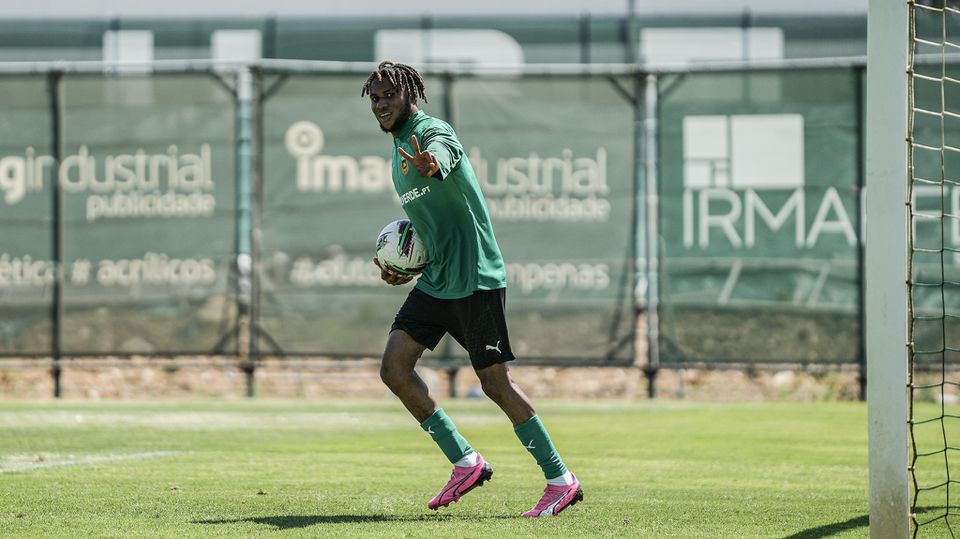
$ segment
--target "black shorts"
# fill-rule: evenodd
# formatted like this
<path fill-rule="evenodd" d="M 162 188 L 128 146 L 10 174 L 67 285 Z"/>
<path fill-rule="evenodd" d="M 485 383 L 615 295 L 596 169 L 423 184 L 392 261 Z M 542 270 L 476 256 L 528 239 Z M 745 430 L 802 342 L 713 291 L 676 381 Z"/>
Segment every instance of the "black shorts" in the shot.
<path fill-rule="evenodd" d="M 401 329 L 416 341 L 432 351 L 445 333 L 449 333 L 468 353 L 474 369 L 478 370 L 514 359 L 508 336 L 505 313 L 505 289 L 489 290 L 478 290 L 468 297 L 456 299 L 437 299 L 415 288 L 410 293 L 395 318 L 390 331 Z"/>

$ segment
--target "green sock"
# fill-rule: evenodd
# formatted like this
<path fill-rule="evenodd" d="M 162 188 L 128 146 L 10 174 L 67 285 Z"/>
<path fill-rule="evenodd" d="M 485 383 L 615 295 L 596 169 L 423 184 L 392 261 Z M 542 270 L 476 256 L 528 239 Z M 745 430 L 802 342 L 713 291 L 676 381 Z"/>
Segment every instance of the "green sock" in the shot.
<path fill-rule="evenodd" d="M 543 471 L 546 479 L 553 479 L 566 473 L 567 469 L 539 417 L 535 414 L 531 419 L 514 427 L 517 436 L 534 458 Z"/>
<path fill-rule="evenodd" d="M 474 451 L 470 445 L 459 433 L 456 427 L 452 421 L 441 408 L 421 423 L 421 427 L 428 433 L 439 447 L 450 462 L 455 463 L 465 456 Z"/>

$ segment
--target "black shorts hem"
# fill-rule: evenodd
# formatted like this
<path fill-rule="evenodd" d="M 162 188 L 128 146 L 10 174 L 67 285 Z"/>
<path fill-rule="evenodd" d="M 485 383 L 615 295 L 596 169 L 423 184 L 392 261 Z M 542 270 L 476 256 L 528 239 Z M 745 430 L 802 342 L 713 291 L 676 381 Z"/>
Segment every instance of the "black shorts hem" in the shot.
<path fill-rule="evenodd" d="M 470 361 L 474 371 L 478 371 L 487 368 L 491 367 L 498 364 L 504 364 L 511 361 L 517 359 L 512 355 L 508 357 L 501 357 L 495 360 L 490 361 L 486 361 L 479 359 L 475 361 L 473 356 L 470 357 Z"/>
<path fill-rule="evenodd" d="M 442 338 L 442 335 L 434 339 L 417 331 L 403 321 L 395 320 L 391 326 L 390 332 L 397 330 L 402 330 L 410 337 L 419 344 L 432 351 L 436 348 Z"/>

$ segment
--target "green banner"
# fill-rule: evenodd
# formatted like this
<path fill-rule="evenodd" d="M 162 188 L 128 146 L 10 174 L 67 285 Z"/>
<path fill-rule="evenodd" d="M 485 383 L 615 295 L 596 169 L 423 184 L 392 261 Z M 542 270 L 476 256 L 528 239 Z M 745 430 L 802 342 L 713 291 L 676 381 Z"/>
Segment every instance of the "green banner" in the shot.
<path fill-rule="evenodd" d="M 4 76 L 0 113 L 0 272 L 0 355 L 50 353 L 53 285 L 53 185 L 59 186 L 63 197 L 63 354 L 236 352 L 236 277 L 232 271 L 238 225 L 236 98 L 228 89 L 235 82 L 203 74 L 102 76 L 68 75 L 62 81 L 61 155 L 53 156 L 54 121 L 47 77 Z M 662 361 L 853 361 L 859 355 L 860 129 L 860 72 L 848 68 L 786 72 L 696 73 L 659 76 L 658 142 L 660 348 Z M 613 78 L 508 76 L 428 78 L 426 111 L 453 124 L 478 175 L 508 267 L 508 317 L 514 349 L 520 357 L 553 361 L 631 362 L 633 357 L 636 222 L 637 126 L 631 81 Z M 394 315 L 411 288 L 384 285 L 371 261 L 376 235 L 387 222 L 403 216 L 390 176 L 391 139 L 378 128 L 367 99 L 359 97 L 363 76 L 264 74 L 260 158 L 250 162 L 260 182 L 252 200 L 261 352 L 379 356 Z M 954 184 L 920 183 L 913 204 L 920 213 L 915 276 L 933 285 L 955 268 L 936 257 L 952 257 L 960 241 Z M 915 175 L 939 181 L 952 175 L 953 153 L 915 155 Z M 955 127 L 947 117 L 944 124 L 917 122 L 916 142 L 938 148 Z M 952 302 L 949 292 L 921 290 L 912 298 L 918 311 L 934 313 Z M 932 321 L 920 320 L 920 338 L 941 340 Z M 461 348 L 446 342 L 433 357 L 464 357 Z M 936 93 L 918 87 L 918 104 Z"/>
<path fill-rule="evenodd" d="M 393 189 L 390 170 L 391 144 L 389 135 L 380 132 L 366 99 L 360 98 L 361 77 L 291 77 L 263 104 L 263 202 L 258 218 L 261 237 L 259 327 L 287 353 L 380 354 L 393 317 L 409 287 L 392 288 L 380 281 L 378 269 L 372 263 L 377 233 L 390 221 L 403 216 Z M 432 102 L 443 98 L 433 91 Z M 267 76 L 265 86 L 274 82 Z"/>
<path fill-rule="evenodd" d="M 634 231 L 632 227 L 635 204 L 634 106 L 617 89 L 631 86 L 626 80 L 574 79 L 547 79 L 463 80 L 457 84 L 457 126 L 483 187 L 495 223 L 497 236 L 507 263 L 512 343 L 520 354 L 538 357 L 561 357 L 632 361 Z"/>
<path fill-rule="evenodd" d="M 508 265 L 508 309 L 513 348 L 521 357 L 628 361 L 632 356 L 632 265 L 633 157 L 632 107 L 608 81 L 578 79 L 542 81 L 522 79 L 492 81 L 460 80 L 446 96 L 440 80 L 427 80 L 429 102 L 420 104 L 429 114 L 443 117 L 446 109 L 476 170 L 495 224 L 495 231 Z M 260 228 L 262 232 L 260 326 L 285 353 L 330 353 L 379 356 L 393 318 L 411 286 L 392 288 L 382 282 L 372 260 L 376 235 L 387 222 L 403 216 L 390 176 L 391 139 L 379 130 L 366 99 L 358 97 L 362 77 L 291 77 L 264 104 L 264 189 Z M 437 355 L 463 356 L 458 346 L 441 345 Z"/>
<path fill-rule="evenodd" d="M 51 345 L 52 296 L 51 287 L 54 279 L 52 231 L 50 225 L 52 198 L 49 187 L 53 176 L 50 155 L 52 139 L 51 130 L 51 110 L 46 76 L 32 77 L 11 77 L 0 79 L 0 204 L 0 289 L 0 353 L 39 354 L 49 352 Z"/>
<path fill-rule="evenodd" d="M 4 137 L 4 186 L 3 219 L 25 219 L 24 232 L 11 241 L 5 233 L 0 253 L 25 273 L 20 282 L 5 278 L 0 266 L 0 293 L 32 294 L 50 304 L 53 278 L 52 211 L 53 185 L 58 185 L 62 193 L 63 267 L 63 354 L 76 354 L 212 352 L 217 347 L 225 353 L 237 349 L 232 339 L 220 340 L 235 329 L 236 313 L 231 274 L 236 228 L 235 178 L 234 99 L 217 80 L 207 75 L 146 76 L 66 76 L 62 82 L 61 157 L 51 155 L 52 118 L 46 91 L 35 83 L 16 88 L 5 83 L 4 102 L 22 98 L 37 110 L 29 112 L 13 107 L 0 108 L 0 125 L 9 125 L 16 136 Z M 50 318 L 16 326 L 8 340 L 0 341 L 0 353 L 49 353 Z M 44 226 L 28 226 L 31 219 L 40 221 Z"/>
<path fill-rule="evenodd" d="M 663 361 L 852 361 L 859 357 L 859 295 L 858 250 L 860 225 L 858 84 L 856 71 L 847 69 L 794 72 L 690 74 L 665 77 L 660 81 L 660 231 L 663 243 L 660 262 L 661 352 Z"/>

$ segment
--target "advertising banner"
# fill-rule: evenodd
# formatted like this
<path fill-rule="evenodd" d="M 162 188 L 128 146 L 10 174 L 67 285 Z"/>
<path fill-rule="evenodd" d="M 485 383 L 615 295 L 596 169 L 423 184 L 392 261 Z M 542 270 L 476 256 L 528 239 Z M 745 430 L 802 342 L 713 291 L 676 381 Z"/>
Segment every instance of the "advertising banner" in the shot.
<path fill-rule="evenodd" d="M 851 361 L 859 357 L 859 296 L 858 249 L 860 240 L 859 139 L 857 72 L 848 69 L 794 72 L 691 74 L 661 80 L 659 181 L 662 248 L 660 264 L 661 322 L 661 357 L 662 361 Z"/>
<path fill-rule="evenodd" d="M 566 358 L 625 361 L 632 357 L 632 213 L 634 208 L 632 107 L 606 80 L 457 80 L 451 93 L 440 80 L 428 80 L 425 112 L 453 123 L 480 182 L 508 268 L 508 320 L 515 354 L 532 358 Z M 376 236 L 387 223 L 404 215 L 391 179 L 392 135 L 380 131 L 367 98 L 359 98 L 362 77 L 291 77 L 264 105 L 264 145 L 260 325 L 285 353 L 319 352 L 380 356 L 393 318 L 412 286 L 391 287 L 382 282 L 372 261 Z M 442 343 L 435 354 L 463 357 L 460 347 Z"/>
<path fill-rule="evenodd" d="M 7 225 L 0 244 L 0 292 L 15 313 L 19 303 L 25 309 L 49 308 L 54 274 L 52 201 L 55 184 L 62 193 L 63 266 L 63 354 L 231 352 L 237 347 L 228 335 L 235 330 L 236 312 L 231 273 L 236 232 L 234 112 L 233 98 L 212 76 L 202 75 L 151 76 L 66 76 L 62 82 L 61 156 L 51 155 L 51 113 L 46 90 L 37 84 L 6 85 L 3 100 L 23 100 L 35 109 L 28 112 L 17 106 L 0 107 L 0 123 L 16 135 L 3 138 L 1 218 L 23 231 L 11 238 Z M 14 317 L 17 321 L 0 344 L 0 353 L 49 353 L 50 319 Z"/>

